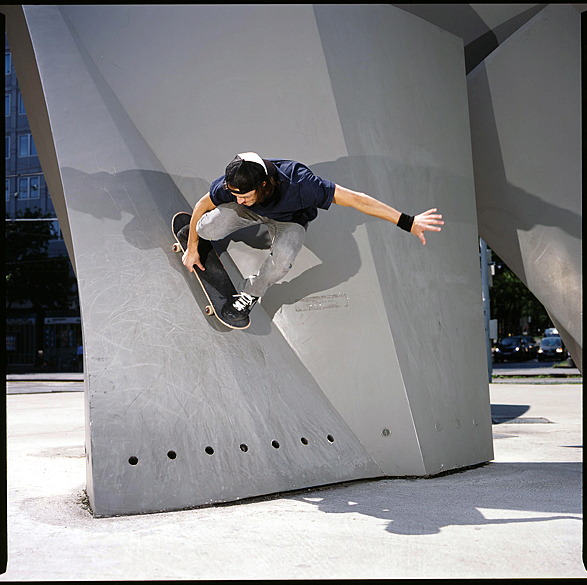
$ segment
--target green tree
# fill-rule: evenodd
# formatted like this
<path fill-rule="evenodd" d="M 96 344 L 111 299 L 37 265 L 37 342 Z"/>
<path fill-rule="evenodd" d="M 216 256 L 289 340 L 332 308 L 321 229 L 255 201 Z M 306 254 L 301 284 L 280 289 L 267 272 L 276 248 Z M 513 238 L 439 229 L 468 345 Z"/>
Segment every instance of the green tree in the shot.
<path fill-rule="evenodd" d="M 67 256 L 48 257 L 49 241 L 55 238 L 53 231 L 53 222 L 43 220 L 51 218 L 50 214 L 44 214 L 38 210 L 32 211 L 28 209 L 23 212 L 17 212 L 15 221 L 7 217 L 6 226 L 6 307 L 10 308 L 16 305 L 32 305 L 33 310 L 69 310 L 76 293 L 74 287 L 76 281 L 70 272 L 70 263 Z"/>
<path fill-rule="evenodd" d="M 535 335 L 543 333 L 545 329 L 552 326 L 551 320 L 545 308 L 524 284 L 493 251 L 496 268 L 496 273 L 493 277 L 493 285 L 490 291 L 490 305 L 491 317 L 498 320 L 501 338 L 508 335 L 518 335 L 523 333 L 521 324 L 524 318 L 529 318 L 528 326 L 530 334 Z"/>

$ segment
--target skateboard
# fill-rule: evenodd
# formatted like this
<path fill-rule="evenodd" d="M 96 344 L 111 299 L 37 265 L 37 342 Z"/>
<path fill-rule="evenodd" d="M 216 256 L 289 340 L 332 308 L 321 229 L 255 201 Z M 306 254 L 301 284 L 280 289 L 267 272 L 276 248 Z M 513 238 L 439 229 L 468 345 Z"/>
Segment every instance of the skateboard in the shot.
<path fill-rule="evenodd" d="M 237 294 L 236 290 L 218 255 L 210 241 L 200 238 L 198 250 L 200 255 L 200 259 L 205 268 L 205 271 L 194 265 L 194 272 L 209 302 L 205 309 L 207 315 L 215 315 L 217 319 L 229 328 L 238 329 L 246 329 L 250 324 L 250 317 L 236 321 L 230 320 L 222 316 L 221 310 L 227 299 Z M 172 218 L 172 232 L 176 240 L 172 251 L 184 253 L 187 247 L 191 214 L 184 212 L 179 212 Z"/>

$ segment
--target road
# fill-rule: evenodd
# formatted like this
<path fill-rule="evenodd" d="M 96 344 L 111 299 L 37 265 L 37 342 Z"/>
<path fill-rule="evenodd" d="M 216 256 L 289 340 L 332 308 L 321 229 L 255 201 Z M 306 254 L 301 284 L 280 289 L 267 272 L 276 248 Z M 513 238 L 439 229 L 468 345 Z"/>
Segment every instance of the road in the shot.
<path fill-rule="evenodd" d="M 562 377 L 569 376 L 579 376 L 581 372 L 575 367 L 570 367 L 562 366 L 567 362 L 546 361 L 540 362 L 535 358 L 531 360 L 518 362 L 511 362 L 493 363 L 492 376 L 527 376 L 531 377 L 550 376 Z"/>

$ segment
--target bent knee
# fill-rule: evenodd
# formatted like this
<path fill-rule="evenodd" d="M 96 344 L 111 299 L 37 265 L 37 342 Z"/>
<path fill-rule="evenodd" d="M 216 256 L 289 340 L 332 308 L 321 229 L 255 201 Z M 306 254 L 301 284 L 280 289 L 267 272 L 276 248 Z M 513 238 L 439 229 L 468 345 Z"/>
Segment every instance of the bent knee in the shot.
<path fill-rule="evenodd" d="M 196 230 L 199 236 L 204 239 L 212 241 L 222 239 L 223 236 L 221 235 L 220 230 L 216 229 L 213 224 L 202 224 L 199 222 L 196 226 Z"/>
<path fill-rule="evenodd" d="M 196 226 L 196 230 L 199 236 L 206 240 L 214 241 L 222 239 L 231 232 L 227 230 L 227 226 L 222 222 L 220 217 L 211 216 L 212 212 L 209 213 L 204 215 L 198 222 Z"/>

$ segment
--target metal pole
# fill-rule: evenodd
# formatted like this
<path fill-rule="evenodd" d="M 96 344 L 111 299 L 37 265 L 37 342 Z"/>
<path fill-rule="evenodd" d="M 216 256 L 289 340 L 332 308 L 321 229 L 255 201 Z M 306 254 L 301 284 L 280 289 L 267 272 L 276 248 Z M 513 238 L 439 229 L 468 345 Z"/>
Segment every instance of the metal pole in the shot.
<path fill-rule="evenodd" d="M 487 244 L 480 237 L 480 252 L 481 266 L 482 288 L 482 292 L 484 316 L 486 343 L 488 378 L 490 384 L 492 381 L 492 363 L 491 344 L 489 334 L 490 308 L 489 293 L 489 276 L 488 263 Z"/>

